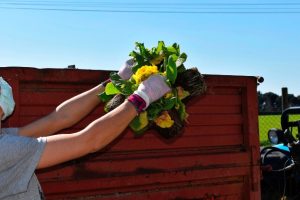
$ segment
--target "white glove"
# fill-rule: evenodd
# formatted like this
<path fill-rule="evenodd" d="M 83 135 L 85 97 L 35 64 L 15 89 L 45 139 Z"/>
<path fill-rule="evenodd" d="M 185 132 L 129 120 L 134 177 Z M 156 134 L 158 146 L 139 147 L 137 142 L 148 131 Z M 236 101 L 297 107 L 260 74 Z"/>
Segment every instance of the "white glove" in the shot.
<path fill-rule="evenodd" d="M 129 78 L 133 75 L 132 68 L 134 64 L 134 59 L 130 59 L 126 61 L 123 66 L 119 69 L 118 74 L 123 80 L 126 80 L 131 79 Z"/>
<path fill-rule="evenodd" d="M 171 90 L 171 88 L 166 84 L 165 79 L 164 77 L 158 74 L 154 75 L 152 75 L 147 79 L 140 84 L 138 88 L 134 93 L 141 97 L 145 102 L 146 104 L 146 108 L 145 106 L 144 110 L 153 102 L 159 99 Z"/>
<path fill-rule="evenodd" d="M 15 104 L 13 97 L 12 89 L 10 85 L 1 77 L 0 78 L 0 105 L 4 113 L 2 120 L 3 120 L 7 117 L 12 114 L 13 110 L 14 110 Z"/>

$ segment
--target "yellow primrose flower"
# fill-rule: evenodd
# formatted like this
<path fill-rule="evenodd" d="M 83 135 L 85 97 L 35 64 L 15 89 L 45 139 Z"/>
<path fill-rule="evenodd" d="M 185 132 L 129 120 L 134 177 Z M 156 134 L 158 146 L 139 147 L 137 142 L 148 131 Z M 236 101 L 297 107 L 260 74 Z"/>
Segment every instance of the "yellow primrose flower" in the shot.
<path fill-rule="evenodd" d="M 169 128 L 173 126 L 174 122 L 171 118 L 167 111 L 163 111 L 161 115 L 153 121 L 157 124 L 156 125 L 162 128 Z"/>
<path fill-rule="evenodd" d="M 178 96 L 180 100 L 184 99 L 185 98 L 191 94 L 189 92 L 184 90 L 181 86 L 177 86 L 179 87 L 176 87 Z"/>
<path fill-rule="evenodd" d="M 167 93 L 163 96 L 165 97 L 163 98 L 168 99 L 174 96 L 172 91 Z"/>
<path fill-rule="evenodd" d="M 150 76 L 154 74 L 157 74 L 159 72 L 157 68 L 157 66 L 153 65 L 154 66 L 150 66 L 144 65 L 146 66 L 143 66 L 136 71 L 136 72 L 132 77 L 136 82 L 138 84 L 145 80 Z"/>

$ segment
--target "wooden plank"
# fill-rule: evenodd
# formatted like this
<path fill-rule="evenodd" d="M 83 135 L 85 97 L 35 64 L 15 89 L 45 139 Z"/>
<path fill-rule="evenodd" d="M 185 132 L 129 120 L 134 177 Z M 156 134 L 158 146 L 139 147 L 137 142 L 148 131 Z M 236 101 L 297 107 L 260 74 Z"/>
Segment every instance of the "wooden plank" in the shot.
<path fill-rule="evenodd" d="M 162 150 L 154 152 L 152 151 L 139 151 L 108 153 L 102 155 L 97 154 L 91 155 L 74 162 L 69 162 L 60 167 L 54 167 L 55 171 L 49 169 L 39 170 L 39 178 L 44 182 L 51 182 L 57 180 L 64 181 L 62 180 L 83 179 L 87 179 L 88 177 L 101 178 L 131 176 L 135 174 L 145 175 L 161 173 L 186 171 L 185 172 L 196 170 L 206 170 L 220 168 L 244 167 L 249 165 L 251 161 L 246 152 L 232 152 L 228 149 L 229 152 L 219 152 L 211 150 L 211 152 L 203 149 L 195 150 L 183 149 L 180 151 Z"/>
<path fill-rule="evenodd" d="M 197 97 L 193 98 L 190 102 L 188 102 L 187 106 L 191 106 L 190 105 L 194 106 L 198 105 L 196 106 L 223 106 L 223 105 L 227 106 L 232 105 L 232 106 L 241 105 L 241 96 L 235 95 L 223 95 L 215 94 L 211 95 L 207 94 Z"/>
<path fill-rule="evenodd" d="M 63 92 L 29 92 L 21 93 L 20 96 L 20 104 L 23 106 L 29 105 L 32 106 L 41 106 L 46 104 L 48 106 L 56 106 L 68 99 L 76 95 L 73 92 L 69 91 L 65 91 Z"/>
<path fill-rule="evenodd" d="M 187 105 L 186 110 L 187 113 L 190 114 L 241 114 L 242 110 L 241 105 L 211 105 L 201 106 L 195 105 L 193 106 Z"/>
<path fill-rule="evenodd" d="M 97 191 L 98 194 L 107 195 L 118 192 L 119 193 L 125 193 L 137 191 L 145 189 L 151 189 L 153 190 L 162 189 L 165 187 L 169 187 L 175 184 L 179 184 L 181 183 L 186 184 L 188 180 L 190 185 L 193 185 L 193 182 L 197 182 L 201 184 L 203 182 L 208 185 L 208 180 L 214 183 L 214 179 L 221 180 L 226 183 L 226 178 L 233 177 L 241 177 L 246 176 L 249 171 L 249 167 L 238 167 L 234 168 L 220 169 L 217 168 L 205 170 L 181 171 L 161 173 L 150 174 L 144 175 L 139 175 L 120 177 L 112 177 L 104 179 L 90 178 L 85 180 L 75 181 L 52 182 L 48 182 L 44 183 L 47 190 L 45 190 L 46 195 L 49 194 L 66 194 L 64 193 L 72 194 L 73 192 L 78 193 L 86 191 Z M 213 184 L 212 184 L 207 189 L 206 187 L 198 188 L 199 192 L 203 192 L 212 189 Z M 244 178 L 240 178 L 238 181 L 243 183 Z M 225 190 L 219 190 L 218 193 Z M 182 186 L 178 188 L 184 188 Z"/>
<path fill-rule="evenodd" d="M 98 195 L 99 191 L 96 190 L 89 193 L 82 194 L 69 194 L 68 196 L 65 194 L 60 195 L 56 194 L 49 195 L 49 199 L 53 199 L 57 200 L 62 198 L 67 199 L 82 199 L 80 200 L 89 199 L 113 199 L 133 199 L 137 200 L 148 199 L 176 199 L 180 200 L 195 199 L 209 199 L 228 200 L 245 199 L 243 191 L 244 189 L 243 182 L 233 182 L 223 180 L 223 184 L 216 181 L 216 183 L 212 181 L 209 183 L 191 183 L 188 185 L 182 185 L 178 184 L 158 189 L 149 187 L 143 190 L 143 189 L 127 192 L 112 192 L 104 195 L 102 194 Z M 78 196 L 84 196 L 79 198 Z"/>
<path fill-rule="evenodd" d="M 148 150 L 166 149 L 187 148 L 189 147 L 192 148 L 202 147 L 221 146 L 244 145 L 244 139 L 242 135 L 223 135 L 217 137 L 211 136 L 183 136 L 173 141 L 167 141 L 163 139 L 156 135 L 152 137 L 148 136 L 147 138 L 122 138 L 122 136 L 108 147 L 110 151 L 118 151 L 129 150 L 129 151 L 141 149 Z"/>
<path fill-rule="evenodd" d="M 242 134 L 242 125 L 221 125 L 211 126 L 207 126 L 191 125 L 189 124 L 184 127 L 183 135 L 187 135 L 191 136 L 196 135 L 200 136 L 203 135 L 211 136 L 226 135 L 235 135 Z"/>
<path fill-rule="evenodd" d="M 243 119 L 242 115 L 236 114 L 191 114 L 188 119 L 188 123 L 191 125 L 208 126 L 208 125 L 212 126 L 225 125 L 236 125 L 241 124 L 243 123 Z"/>

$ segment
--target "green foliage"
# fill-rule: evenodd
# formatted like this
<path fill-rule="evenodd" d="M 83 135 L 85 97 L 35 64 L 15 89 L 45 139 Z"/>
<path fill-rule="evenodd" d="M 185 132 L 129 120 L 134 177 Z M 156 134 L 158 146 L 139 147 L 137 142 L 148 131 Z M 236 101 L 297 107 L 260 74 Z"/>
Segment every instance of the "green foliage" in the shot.
<path fill-rule="evenodd" d="M 184 67 L 183 64 L 187 59 L 187 55 L 184 53 L 180 54 L 181 55 L 177 58 L 176 62 L 176 66 L 177 68 L 182 67 Z"/>
<path fill-rule="evenodd" d="M 120 76 L 116 73 L 111 73 L 110 78 L 112 82 L 111 82 L 115 87 L 116 88 L 111 87 L 112 92 L 116 92 L 116 90 L 117 90 L 124 95 L 127 96 L 133 93 L 134 89 L 135 89 L 134 84 L 131 80 L 127 81 L 126 80 L 122 80 Z M 106 90 L 105 92 L 107 93 Z M 119 93 L 114 93 L 117 94 Z"/>
<path fill-rule="evenodd" d="M 153 65 L 151 64 L 158 66 L 160 72 L 166 71 L 166 69 L 168 65 L 172 65 L 173 70 L 174 72 L 173 62 L 175 62 L 175 66 L 178 67 L 182 65 L 186 61 L 187 57 L 188 56 L 184 53 L 180 54 L 180 47 L 179 45 L 175 43 L 171 46 L 165 46 L 165 44 L 163 41 L 159 41 L 157 47 L 153 47 L 151 50 L 146 48 L 145 47 L 143 43 L 140 43 L 136 42 L 136 51 L 132 51 L 129 55 L 134 58 L 136 62 L 134 68 L 133 66 L 133 71 L 134 73 L 141 67 L 145 65 Z M 172 58 L 172 63 L 168 63 L 170 62 L 169 60 L 171 56 Z M 176 75 L 175 78 L 176 80 Z"/>
<path fill-rule="evenodd" d="M 137 116 L 131 121 L 130 125 L 129 125 L 131 129 L 136 133 L 134 134 L 140 134 L 144 132 L 146 130 L 149 123 L 148 116 L 147 117 L 147 112 L 142 112 L 141 114 Z"/>
<path fill-rule="evenodd" d="M 179 116 L 182 121 L 185 120 L 186 120 L 186 119 L 188 115 L 186 112 L 185 104 L 183 104 L 180 100 L 178 103 L 179 107 L 178 110 Z"/>
<path fill-rule="evenodd" d="M 163 109 L 164 109 L 162 101 L 164 101 L 160 99 L 160 100 L 157 101 L 149 105 L 148 109 L 147 107 L 148 115 L 148 119 L 152 121 L 157 118 Z"/>
<path fill-rule="evenodd" d="M 104 92 L 103 92 L 98 95 L 98 96 L 102 102 L 107 102 L 114 97 L 112 96 L 114 95 L 108 95 Z"/>
<path fill-rule="evenodd" d="M 258 119 L 259 127 L 259 132 L 260 144 L 263 145 L 268 145 L 270 144 L 268 140 L 268 136 L 267 134 L 269 129 L 274 128 L 279 128 L 280 130 L 281 126 L 280 119 L 281 115 L 260 115 Z"/>
<path fill-rule="evenodd" d="M 168 62 L 166 68 L 166 76 L 168 80 L 169 80 L 171 84 L 174 84 L 176 80 L 177 76 L 177 69 L 175 61 L 176 61 L 177 57 L 174 55 L 170 56 L 169 55 Z"/>
<path fill-rule="evenodd" d="M 108 95 L 113 95 L 121 93 L 120 92 L 120 91 L 114 84 L 110 82 L 110 83 L 107 84 L 105 88 L 105 93 Z"/>
<path fill-rule="evenodd" d="M 177 98 L 176 97 L 173 97 L 165 99 L 162 101 L 162 109 L 165 110 L 170 110 L 175 106 L 177 102 Z"/>
<path fill-rule="evenodd" d="M 281 128 L 281 115 L 279 114 L 276 114 L 272 115 L 259 115 L 258 121 L 259 125 L 259 136 L 260 144 L 263 145 L 270 145 L 269 141 L 268 140 L 268 131 L 272 128 L 282 129 Z M 295 121 L 300 119 L 300 115 L 294 114 L 296 115 L 290 115 L 289 120 L 290 121 Z M 297 130 L 296 128 L 295 128 L 293 132 L 293 134 L 296 138 Z"/>
<path fill-rule="evenodd" d="M 150 49 L 146 48 L 144 44 L 136 42 L 135 45 L 135 49 L 129 55 L 133 58 L 134 62 L 132 69 L 135 76 L 140 76 L 140 74 L 143 70 L 139 71 L 138 75 L 135 74 L 141 67 L 146 66 L 145 69 L 149 66 L 155 65 L 161 75 L 166 77 L 166 83 L 173 89 L 169 97 L 163 97 L 150 105 L 147 109 L 145 113 L 141 114 L 132 121 L 130 125 L 131 129 L 136 133 L 140 134 L 149 128 L 149 124 L 155 123 L 155 119 L 160 116 L 162 111 L 176 109 L 180 116 L 180 120 L 184 121 L 186 119 L 187 115 L 184 104 L 182 103 L 180 98 L 184 98 L 178 96 L 176 87 L 179 85 L 176 82 L 179 73 L 182 73 L 186 71 L 184 64 L 187 58 L 186 53 L 180 53 L 180 46 L 176 43 L 167 47 L 163 41 L 159 41 L 156 47 Z M 111 83 L 106 84 L 105 92 L 100 95 L 101 99 L 106 102 L 110 100 L 114 95 L 123 94 L 125 98 L 132 94 L 139 86 L 134 77 L 128 80 L 122 80 L 117 73 L 111 73 L 110 75 Z M 185 97 L 189 95 L 189 92 L 184 91 Z"/>

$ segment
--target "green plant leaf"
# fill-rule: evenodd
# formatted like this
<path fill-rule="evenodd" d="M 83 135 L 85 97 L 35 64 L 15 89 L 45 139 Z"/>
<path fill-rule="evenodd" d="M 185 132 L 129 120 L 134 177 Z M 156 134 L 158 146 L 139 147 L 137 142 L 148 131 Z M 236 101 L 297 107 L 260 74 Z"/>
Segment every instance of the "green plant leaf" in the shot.
<path fill-rule="evenodd" d="M 160 55 L 163 51 L 165 46 L 164 42 L 163 41 L 159 41 L 158 44 L 157 48 L 156 49 L 156 54 Z"/>
<path fill-rule="evenodd" d="M 183 101 L 178 101 L 179 108 L 178 111 L 181 121 L 187 120 L 186 119 L 188 115 L 186 112 L 185 104 L 183 103 L 181 102 Z"/>
<path fill-rule="evenodd" d="M 144 43 L 138 43 L 137 41 L 136 46 L 136 48 L 140 51 L 140 55 L 144 57 L 150 56 L 149 55 L 149 51 L 145 48 Z"/>
<path fill-rule="evenodd" d="M 175 43 L 171 46 L 167 46 L 164 50 L 164 51 L 167 56 L 174 55 L 179 56 L 180 53 L 180 49 L 178 44 L 176 43 Z"/>
<path fill-rule="evenodd" d="M 167 49 L 167 55 L 170 55 L 175 54 L 176 56 L 177 52 L 176 48 L 172 47 L 174 46 L 168 46 Z"/>
<path fill-rule="evenodd" d="M 176 55 L 179 56 L 180 52 L 180 46 L 176 43 L 175 42 L 172 46 L 175 50 L 176 48 Z"/>
<path fill-rule="evenodd" d="M 136 73 L 136 71 L 141 64 L 142 62 L 143 64 L 144 60 L 143 56 L 136 52 L 137 51 L 133 51 L 128 55 L 134 58 L 135 62 L 135 67 L 134 65 L 132 69 L 134 73 L 135 71 Z"/>
<path fill-rule="evenodd" d="M 125 80 L 121 79 L 121 78 L 118 74 L 114 72 L 115 73 L 111 73 L 110 76 L 113 86 L 114 85 L 117 90 L 119 90 L 119 93 L 121 93 L 126 96 L 127 96 L 133 93 L 132 87 L 133 83 L 132 84 L 131 80 Z"/>
<path fill-rule="evenodd" d="M 117 87 L 115 87 L 115 85 L 111 82 L 107 84 L 105 88 L 105 93 L 108 95 L 113 95 L 121 93 L 120 90 L 119 91 Z"/>
<path fill-rule="evenodd" d="M 98 95 L 98 96 L 102 102 L 107 102 L 114 97 L 112 96 L 114 95 L 108 95 L 104 92 L 103 92 Z"/>
<path fill-rule="evenodd" d="M 187 59 L 187 55 L 185 53 L 181 53 L 183 54 L 179 54 L 181 55 L 177 58 L 176 63 L 176 67 L 178 67 L 182 65 L 183 65 L 183 64 Z"/>
<path fill-rule="evenodd" d="M 156 48 L 152 48 L 152 50 L 151 51 L 145 47 L 143 43 L 136 42 L 136 47 L 135 47 L 138 51 L 139 52 L 133 51 L 129 54 L 134 58 L 135 58 L 136 63 L 132 70 L 134 73 L 141 67 L 145 65 L 151 65 L 151 61 L 156 57 L 159 55 L 157 54 L 156 53 Z"/>
<path fill-rule="evenodd" d="M 143 133 L 146 129 L 149 123 L 148 116 L 147 117 L 147 112 L 145 111 L 141 113 L 133 119 L 129 125 L 132 130 L 137 134 L 139 134 Z"/>
<path fill-rule="evenodd" d="M 163 109 L 166 110 L 170 110 L 175 106 L 176 102 L 177 102 L 176 97 L 172 97 L 167 99 L 164 98 L 162 99 L 163 103 Z"/>
<path fill-rule="evenodd" d="M 177 67 L 177 73 L 179 74 L 185 72 L 186 70 L 185 66 L 183 64 Z"/>
<path fill-rule="evenodd" d="M 176 61 L 177 57 L 178 56 L 173 55 L 171 56 L 169 56 L 168 61 L 166 68 L 166 76 L 168 80 L 169 80 L 171 84 L 174 84 L 176 80 L 177 76 L 177 69 L 175 61 Z"/>
<path fill-rule="evenodd" d="M 149 120 L 152 121 L 157 118 L 163 109 L 163 106 L 162 99 L 159 100 L 151 104 L 150 105 L 147 109 L 148 117 Z"/>

